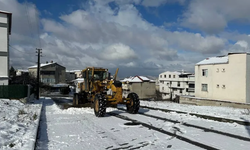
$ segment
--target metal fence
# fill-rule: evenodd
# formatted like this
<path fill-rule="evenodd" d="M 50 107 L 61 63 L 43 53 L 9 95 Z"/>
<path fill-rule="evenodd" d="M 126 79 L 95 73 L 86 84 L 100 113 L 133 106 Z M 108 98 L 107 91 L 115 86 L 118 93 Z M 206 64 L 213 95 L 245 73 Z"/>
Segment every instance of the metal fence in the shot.
<path fill-rule="evenodd" d="M 28 86 L 26 85 L 0 85 L 0 98 L 13 99 L 18 99 L 22 98 L 27 97 L 28 90 Z"/>

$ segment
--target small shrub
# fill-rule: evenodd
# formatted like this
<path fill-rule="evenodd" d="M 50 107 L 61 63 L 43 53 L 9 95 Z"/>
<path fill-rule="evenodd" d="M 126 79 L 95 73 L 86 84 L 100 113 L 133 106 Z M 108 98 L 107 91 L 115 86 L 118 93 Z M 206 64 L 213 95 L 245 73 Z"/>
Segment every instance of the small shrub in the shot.
<path fill-rule="evenodd" d="M 33 116 L 33 120 L 36 120 L 37 119 L 37 115 L 36 112 Z"/>
<path fill-rule="evenodd" d="M 11 146 L 11 148 L 15 146 L 15 144 L 14 143 L 10 143 L 9 146 L 10 148 Z"/>
<path fill-rule="evenodd" d="M 26 114 L 26 113 L 23 109 L 18 111 L 20 112 L 17 114 L 21 115 Z"/>
<path fill-rule="evenodd" d="M 244 112 L 241 113 L 245 115 L 250 115 L 250 109 L 245 109 Z"/>

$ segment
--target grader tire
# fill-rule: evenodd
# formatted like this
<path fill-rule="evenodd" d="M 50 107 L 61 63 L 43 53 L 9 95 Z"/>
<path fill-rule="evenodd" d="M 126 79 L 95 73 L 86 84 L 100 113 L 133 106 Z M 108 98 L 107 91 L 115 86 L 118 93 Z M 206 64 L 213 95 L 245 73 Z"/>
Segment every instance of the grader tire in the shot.
<path fill-rule="evenodd" d="M 132 114 L 137 114 L 140 106 L 140 103 L 138 95 L 135 93 L 129 93 L 128 97 L 130 100 L 130 104 L 128 104 L 126 105 L 127 109 L 127 113 L 128 112 Z"/>
<path fill-rule="evenodd" d="M 103 96 L 99 94 L 98 93 L 95 97 L 94 102 L 94 111 L 96 116 L 99 117 L 103 117 L 105 115 L 106 111 L 106 101 L 104 97 L 105 96 Z"/>

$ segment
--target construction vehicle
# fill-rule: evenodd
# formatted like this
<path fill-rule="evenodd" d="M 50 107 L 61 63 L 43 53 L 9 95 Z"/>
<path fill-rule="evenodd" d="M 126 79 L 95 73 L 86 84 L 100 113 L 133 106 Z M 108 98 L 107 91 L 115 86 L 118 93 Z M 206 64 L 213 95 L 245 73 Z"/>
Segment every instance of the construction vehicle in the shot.
<path fill-rule="evenodd" d="M 116 72 L 112 80 L 110 74 L 108 71 L 108 69 L 92 67 L 87 67 L 86 69 L 82 70 L 82 77 L 84 78 L 84 82 L 77 85 L 77 89 L 78 89 L 76 93 L 74 93 L 73 102 L 73 106 L 77 106 L 82 104 L 91 103 L 92 103 L 94 108 L 94 112 L 97 117 L 102 117 L 104 116 L 106 112 L 106 108 L 109 107 L 114 106 L 118 104 L 125 104 L 129 113 L 135 114 L 138 112 L 140 105 L 139 96 L 135 93 L 129 93 L 127 97 L 123 97 L 122 84 L 121 82 L 116 80 L 119 68 L 117 68 Z"/>

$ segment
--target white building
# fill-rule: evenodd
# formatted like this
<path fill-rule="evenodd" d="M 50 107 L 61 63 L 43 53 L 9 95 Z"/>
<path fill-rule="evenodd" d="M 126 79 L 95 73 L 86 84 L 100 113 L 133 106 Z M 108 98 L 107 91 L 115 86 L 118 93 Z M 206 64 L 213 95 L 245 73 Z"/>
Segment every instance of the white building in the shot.
<path fill-rule="evenodd" d="M 166 71 L 168 72 L 164 72 L 159 75 L 159 90 L 161 94 L 162 92 L 162 99 L 169 99 L 171 100 L 175 98 L 177 94 L 178 95 L 189 95 L 194 96 L 194 83 L 195 79 L 194 75 L 190 73 L 180 72 L 172 72 Z"/>
<path fill-rule="evenodd" d="M 211 99 L 218 100 L 222 100 L 235 102 L 250 103 L 250 54 L 246 53 L 229 53 L 228 55 L 224 56 L 213 57 L 207 58 L 200 62 L 196 64 L 195 69 L 195 96 L 198 97 Z"/>
<path fill-rule="evenodd" d="M 9 36 L 11 33 L 12 15 L 11 13 L 3 11 L 0 10 L 0 85 L 8 85 L 9 75 Z"/>

